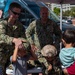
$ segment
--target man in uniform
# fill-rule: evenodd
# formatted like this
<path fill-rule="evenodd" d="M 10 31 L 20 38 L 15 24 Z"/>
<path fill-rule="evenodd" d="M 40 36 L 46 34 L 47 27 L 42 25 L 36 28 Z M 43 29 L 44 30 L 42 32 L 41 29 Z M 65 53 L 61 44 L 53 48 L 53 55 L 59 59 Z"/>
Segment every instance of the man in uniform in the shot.
<path fill-rule="evenodd" d="M 61 31 L 59 27 L 55 22 L 48 18 L 48 9 L 45 7 L 41 7 L 40 12 L 40 19 L 36 20 L 31 23 L 30 24 L 28 28 L 26 30 L 26 36 L 31 45 L 32 48 L 35 49 L 36 49 L 35 52 L 38 57 L 38 59 L 42 64 L 42 61 L 48 70 L 48 66 L 49 66 L 45 58 L 41 58 L 41 54 L 40 56 L 41 53 L 40 52 L 42 48 L 46 45 L 50 44 L 51 45 L 55 45 L 57 49 L 58 47 L 59 42 L 60 44 L 61 36 Z"/>
<path fill-rule="evenodd" d="M 1 21 L 0 22 L 0 65 L 3 69 L 4 70 L 5 69 L 5 65 L 7 61 L 7 60 L 10 56 L 12 53 L 14 49 L 14 46 L 17 45 L 22 47 L 20 48 L 23 48 L 23 44 L 22 46 L 23 42 L 26 42 L 25 38 L 25 34 L 23 26 L 18 20 L 18 18 L 21 12 L 21 7 L 18 3 L 12 2 L 14 3 L 11 3 L 8 11 L 9 15 L 8 17 Z"/>

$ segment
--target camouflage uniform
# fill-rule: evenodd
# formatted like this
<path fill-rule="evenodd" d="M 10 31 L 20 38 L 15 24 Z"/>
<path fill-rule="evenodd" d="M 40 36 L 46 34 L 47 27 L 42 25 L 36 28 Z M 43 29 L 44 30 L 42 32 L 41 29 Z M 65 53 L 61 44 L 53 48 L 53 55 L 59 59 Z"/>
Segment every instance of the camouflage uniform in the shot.
<path fill-rule="evenodd" d="M 40 21 L 41 20 L 34 21 L 31 23 L 30 24 L 28 28 L 26 30 L 26 36 L 28 40 L 30 43 L 30 44 L 34 44 L 38 47 L 37 48 L 41 49 L 42 48 L 46 45 L 49 44 L 53 44 L 54 39 L 53 36 L 53 35 L 57 36 L 55 37 L 56 39 L 55 40 L 56 42 L 60 42 L 61 35 L 61 31 L 59 27 L 56 23 L 49 19 L 48 20 L 48 21 L 46 25 L 42 25 Z M 32 40 L 32 36 L 33 34 L 33 38 Z M 33 41 L 33 39 L 34 39 L 34 40 Z"/>
<path fill-rule="evenodd" d="M 39 49 L 36 53 L 38 57 L 38 59 L 42 63 L 43 62 L 47 69 L 48 68 L 48 64 L 45 58 L 41 57 L 41 55 L 40 55 L 41 53 L 40 53 L 41 50 L 45 45 L 50 44 L 53 45 L 53 42 L 55 40 L 55 43 L 59 43 L 61 38 L 61 31 L 58 25 L 54 22 L 51 20 L 49 18 L 47 22 L 46 25 L 42 25 L 40 19 L 36 21 L 34 21 L 32 23 L 30 23 L 29 27 L 26 29 L 26 36 L 28 40 L 30 42 L 30 44 L 34 44 Z M 53 36 L 55 35 L 55 39 L 54 38 Z M 57 45 L 57 44 L 56 45 Z"/>
<path fill-rule="evenodd" d="M 23 27 L 23 26 L 20 22 L 16 21 L 15 25 L 12 26 L 8 24 L 7 19 L 0 21 L 0 64 L 4 69 L 5 64 L 7 60 L 10 56 L 12 53 L 14 49 L 14 44 L 12 42 L 13 38 L 18 38 L 25 39 L 25 33 Z"/>
<path fill-rule="evenodd" d="M 47 61 L 52 67 L 52 68 L 49 72 L 48 70 L 48 75 L 60 75 L 60 71 L 59 66 L 58 68 L 56 64 L 57 60 L 57 56 L 56 58 L 57 53 L 57 49 L 52 45 L 46 45 L 42 48 L 41 52 L 43 57 L 44 56 L 47 60 Z M 59 65 L 60 65 L 60 64 L 59 63 Z M 47 71 L 46 70 L 46 72 L 47 72 Z"/>

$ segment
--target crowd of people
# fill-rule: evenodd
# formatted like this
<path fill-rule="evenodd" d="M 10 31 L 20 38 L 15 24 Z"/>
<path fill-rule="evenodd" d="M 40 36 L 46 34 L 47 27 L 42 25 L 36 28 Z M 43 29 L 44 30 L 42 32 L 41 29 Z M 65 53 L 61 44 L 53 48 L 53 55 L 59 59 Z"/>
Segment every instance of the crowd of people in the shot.
<path fill-rule="evenodd" d="M 54 66 L 52 65 L 54 65 L 56 61 L 55 60 L 57 56 L 59 60 L 60 58 L 60 65 L 64 74 L 65 75 L 75 75 L 75 50 L 74 46 L 75 42 L 75 31 L 73 30 L 66 30 L 62 35 L 62 32 L 60 28 L 57 24 L 57 23 L 52 20 L 48 18 L 48 9 L 45 7 L 41 7 L 40 10 L 40 19 L 32 21 L 29 25 L 25 32 L 25 30 L 22 24 L 22 23 L 19 22 L 19 15 L 21 14 L 21 10 L 22 6 L 17 3 L 14 2 L 10 4 L 8 12 L 9 13 L 8 17 L 7 17 L 0 21 L 0 75 L 6 75 L 6 70 L 8 59 L 10 59 L 10 64 L 8 65 L 12 64 L 13 70 L 13 75 L 27 75 L 27 63 L 33 65 L 34 67 L 40 65 L 43 69 L 41 74 L 35 74 L 38 75 L 50 75 L 52 70 L 53 70 Z M 63 42 L 64 48 L 63 47 L 60 51 L 60 42 Z M 32 75 L 34 75 L 33 73 Z"/>

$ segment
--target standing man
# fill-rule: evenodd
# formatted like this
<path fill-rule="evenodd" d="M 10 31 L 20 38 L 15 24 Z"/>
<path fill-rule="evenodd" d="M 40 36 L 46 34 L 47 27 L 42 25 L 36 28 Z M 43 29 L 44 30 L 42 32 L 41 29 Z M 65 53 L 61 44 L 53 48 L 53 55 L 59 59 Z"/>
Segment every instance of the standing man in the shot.
<path fill-rule="evenodd" d="M 17 3 L 13 2 L 15 3 L 11 3 L 9 7 L 8 14 L 9 12 L 9 16 L 5 19 L 0 22 L 0 65 L 3 69 L 5 72 L 4 68 L 5 70 L 5 65 L 7 61 L 7 60 L 10 56 L 12 53 L 14 49 L 14 45 L 17 45 L 21 47 L 19 48 L 23 48 L 23 42 L 26 42 L 25 37 L 24 29 L 22 24 L 18 21 L 18 18 L 21 12 L 21 6 Z"/>
<path fill-rule="evenodd" d="M 31 45 L 31 47 L 34 49 L 38 49 L 35 51 L 39 59 L 40 55 L 39 54 L 41 53 L 39 53 L 44 46 L 50 44 L 50 45 L 54 45 L 54 40 L 55 42 L 55 45 L 57 49 L 57 44 L 59 44 L 61 39 L 61 31 L 59 27 L 55 22 L 48 18 L 48 9 L 45 7 L 41 7 L 40 12 L 40 19 L 36 20 L 31 23 L 30 24 L 28 28 L 26 30 L 26 36 Z M 44 63 L 47 69 L 48 69 L 48 64 L 47 64 L 45 59 L 43 58 L 42 60 L 44 59 L 44 61 L 42 61 Z M 53 35 L 54 36 L 55 34 L 55 40 L 54 39 Z M 41 62 L 41 60 L 39 61 Z"/>

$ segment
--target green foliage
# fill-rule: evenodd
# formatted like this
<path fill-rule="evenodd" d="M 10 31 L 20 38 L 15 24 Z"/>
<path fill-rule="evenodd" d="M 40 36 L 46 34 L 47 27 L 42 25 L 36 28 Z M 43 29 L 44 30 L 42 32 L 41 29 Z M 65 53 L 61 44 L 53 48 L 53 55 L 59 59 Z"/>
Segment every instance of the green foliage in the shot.
<path fill-rule="evenodd" d="M 63 16 L 71 16 L 70 12 L 71 14 L 71 12 L 72 11 L 68 10 L 64 12 L 63 11 Z"/>
<path fill-rule="evenodd" d="M 55 6 L 54 11 L 54 12 L 56 15 L 60 15 L 60 8 L 56 8 Z"/>
<path fill-rule="evenodd" d="M 71 10 L 71 16 L 74 17 L 75 17 L 75 7 L 72 7 Z"/>
<path fill-rule="evenodd" d="M 63 12 L 63 16 L 67 16 L 68 18 L 68 16 L 75 17 L 75 7 L 72 7 L 71 10 L 66 10 L 68 11 Z"/>
<path fill-rule="evenodd" d="M 62 15 L 63 13 L 63 16 L 69 17 L 67 16 L 75 17 L 75 7 L 72 7 L 71 10 L 63 11 Z M 56 6 L 54 9 L 54 13 L 59 16 L 60 14 L 60 8 L 56 8 Z"/>

